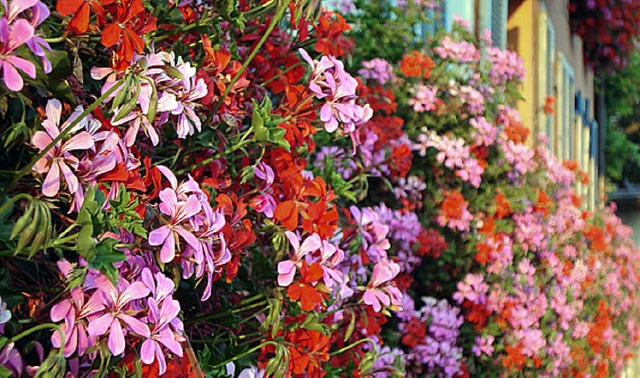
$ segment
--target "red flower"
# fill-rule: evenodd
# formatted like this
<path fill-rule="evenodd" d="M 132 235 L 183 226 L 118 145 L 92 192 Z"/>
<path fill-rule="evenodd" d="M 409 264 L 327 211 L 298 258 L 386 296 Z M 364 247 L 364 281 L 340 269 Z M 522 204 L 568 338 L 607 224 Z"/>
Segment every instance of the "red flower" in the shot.
<path fill-rule="evenodd" d="M 56 5 L 56 10 L 63 16 L 68 16 L 74 14 L 68 26 L 69 30 L 76 34 L 84 34 L 88 29 L 90 17 L 92 11 L 100 16 L 104 18 L 105 14 L 105 10 L 99 2 L 88 0 L 59 0 Z"/>
<path fill-rule="evenodd" d="M 299 215 L 298 206 L 296 202 L 292 200 L 288 200 L 278 204 L 274 212 L 274 218 L 280 221 L 283 226 L 289 230 L 293 231 L 298 227 L 299 219 Z"/>
<path fill-rule="evenodd" d="M 403 58 L 400 63 L 400 71 L 407 77 L 419 77 L 430 78 L 431 74 L 431 70 L 435 67 L 435 63 L 429 57 L 424 55 L 417 51 L 413 51 L 413 52 L 409 54 L 405 54 Z"/>
<path fill-rule="evenodd" d="M 513 210 L 510 205 L 510 204 L 505 195 L 500 191 L 495 198 L 496 203 L 495 204 L 496 209 L 495 216 L 496 218 L 501 219 L 512 214 Z"/>
<path fill-rule="evenodd" d="M 345 32 L 351 30 L 351 26 L 346 21 L 339 13 L 325 11 L 321 15 L 315 28 L 318 40 L 315 45 L 315 50 L 320 53 L 337 57 L 342 56 L 347 51 L 351 50 L 354 45 L 353 41 L 342 34 Z"/>
<path fill-rule="evenodd" d="M 445 198 L 440 206 L 442 214 L 448 219 L 456 219 L 461 217 L 467 204 L 467 203 L 461 193 L 456 190 L 449 192 L 450 191 L 445 192 Z"/>
<path fill-rule="evenodd" d="M 324 275 L 324 270 L 317 262 L 308 267 L 304 260 L 300 270 L 302 278 L 297 284 L 293 284 L 288 287 L 287 294 L 292 301 L 299 301 L 303 311 L 310 311 L 318 305 L 322 303 L 324 299 L 324 293 L 320 292 L 313 286 L 310 283 L 317 281 Z"/>
<path fill-rule="evenodd" d="M 418 240 L 419 246 L 416 251 L 417 256 L 430 256 L 436 260 L 440 255 L 443 252 L 447 249 L 449 245 L 446 241 L 444 237 L 437 231 L 433 229 L 424 230 L 423 228 L 418 236 Z"/>
<path fill-rule="evenodd" d="M 104 28 L 101 39 L 101 43 L 106 47 L 111 47 L 120 42 L 116 54 L 116 61 L 114 68 L 122 70 L 129 66 L 135 52 L 142 53 L 146 44 L 140 36 L 156 29 L 156 19 L 152 16 L 146 15 L 142 0 L 122 0 L 109 10 L 113 17 L 112 21 Z"/>
<path fill-rule="evenodd" d="M 404 335 L 401 340 L 403 344 L 411 348 L 413 348 L 420 343 L 423 343 L 426 335 L 426 323 L 418 318 L 414 317 L 407 323 L 404 331 Z"/>
<path fill-rule="evenodd" d="M 505 345 L 505 349 L 507 356 L 503 359 L 502 364 L 509 372 L 518 371 L 522 370 L 527 361 L 526 357 L 522 353 L 522 346 L 520 342 L 514 346 L 509 345 Z"/>

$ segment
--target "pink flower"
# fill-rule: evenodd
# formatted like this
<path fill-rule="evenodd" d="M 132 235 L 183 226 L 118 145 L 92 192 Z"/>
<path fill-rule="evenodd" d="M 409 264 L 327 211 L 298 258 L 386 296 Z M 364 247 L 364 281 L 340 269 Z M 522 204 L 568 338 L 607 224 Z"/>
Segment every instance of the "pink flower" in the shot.
<path fill-rule="evenodd" d="M 3 79 L 8 89 L 15 91 L 20 91 L 24 85 L 23 80 L 16 68 L 18 68 L 34 80 L 36 76 L 36 69 L 34 64 L 29 61 L 11 54 L 22 45 L 26 43 L 34 37 L 34 28 L 26 19 L 20 19 L 10 25 L 6 18 L 3 17 L 0 21 L 0 69 L 3 73 Z"/>
<path fill-rule="evenodd" d="M 297 269 L 300 265 L 302 260 L 306 255 L 319 249 L 322 245 L 320 237 L 315 233 L 305 239 L 301 246 L 300 241 L 298 236 L 292 232 L 286 230 L 285 234 L 289 241 L 293 249 L 293 259 L 291 259 L 279 262 L 278 267 L 278 284 L 284 287 L 289 286 L 293 280 Z"/>
<path fill-rule="evenodd" d="M 400 266 L 392 261 L 383 258 L 379 263 L 375 265 L 371 278 L 363 297 L 364 303 L 373 307 L 374 312 L 378 312 L 382 309 L 382 305 L 386 306 L 392 306 L 401 308 L 402 299 L 403 295 L 391 281 L 397 276 L 400 271 Z M 392 283 L 384 287 L 381 287 L 388 283 Z"/>
<path fill-rule="evenodd" d="M 250 206 L 259 212 L 263 213 L 267 218 L 272 219 L 273 217 L 276 206 L 276 202 L 272 195 L 267 193 L 263 193 L 251 198 L 250 202 Z"/>
<path fill-rule="evenodd" d="M 180 307 L 179 302 L 173 299 L 170 295 L 175 291 L 175 287 L 172 281 L 160 272 L 157 272 L 154 277 L 147 267 L 141 273 L 142 280 L 149 289 L 152 296 L 148 301 L 148 320 L 152 324 L 150 337 L 143 342 L 140 352 L 142 362 L 146 364 L 150 364 L 157 360 L 159 365 L 160 374 L 164 373 L 166 369 L 166 362 L 162 348 L 164 346 L 177 356 L 182 357 L 183 353 L 182 347 L 179 341 L 183 339 L 177 332 L 182 332 L 183 327 L 178 315 L 180 311 Z"/>
<path fill-rule="evenodd" d="M 60 326 L 64 334 L 65 339 L 64 352 L 64 357 L 69 357 L 77 350 L 79 356 L 82 356 L 88 348 L 96 343 L 96 337 L 88 335 L 86 326 L 87 318 L 103 309 L 99 296 L 92 296 L 89 301 L 85 304 L 85 293 L 80 287 L 76 287 L 70 291 L 70 297 L 63 300 L 53 306 L 50 313 L 51 321 L 58 322 L 64 319 L 64 323 Z M 59 332 L 54 332 L 51 338 L 52 345 L 56 348 L 61 347 L 61 336 Z"/>
<path fill-rule="evenodd" d="M 38 173 L 42 174 L 47 173 L 42 187 L 42 191 L 45 196 L 53 197 L 58 193 L 61 179 L 61 172 L 71 194 L 75 193 L 79 187 L 78 179 L 72 171 L 70 167 L 76 168 L 78 164 L 78 159 L 74 156 L 70 154 L 70 151 L 79 150 L 86 150 L 94 147 L 94 142 L 92 137 L 87 131 L 83 131 L 64 141 L 60 141 L 50 149 L 46 153 L 35 165 L 33 169 Z M 49 101 L 46 107 L 46 113 L 47 117 L 41 124 L 47 132 L 37 131 L 32 138 L 32 144 L 42 151 L 59 135 L 61 131 L 66 129 L 71 121 L 79 116 L 81 109 L 77 109 L 63 125 L 59 128 L 62 106 L 58 100 L 54 99 Z M 84 125 L 81 121 L 71 132 Z"/>
<path fill-rule="evenodd" d="M 125 348 L 125 333 L 124 325 L 137 334 L 145 338 L 150 338 L 150 331 L 147 325 L 133 316 L 138 311 L 130 309 L 132 301 L 148 296 L 150 292 L 149 288 L 142 282 L 137 281 L 130 284 L 125 280 L 121 278 L 117 288 L 104 276 L 100 276 L 98 284 L 98 289 L 94 295 L 100 298 L 103 313 L 98 317 L 90 321 L 88 327 L 88 333 L 92 336 L 100 336 L 108 333 L 108 347 L 115 357 L 123 353 Z"/>
<path fill-rule="evenodd" d="M 181 224 L 186 222 L 192 217 L 201 211 L 201 203 L 195 195 L 190 195 L 186 201 L 179 201 L 175 191 L 171 188 L 166 188 L 160 192 L 159 196 L 162 201 L 159 207 L 161 212 L 170 216 L 170 223 L 152 231 L 149 235 L 149 245 L 154 246 L 162 245 L 160 256 L 161 262 L 166 263 L 171 262 L 175 258 L 176 250 L 177 235 L 182 236 L 191 247 L 198 251 L 201 249 L 200 244 L 195 236 Z"/>
<path fill-rule="evenodd" d="M 466 300 L 475 304 L 484 304 L 487 292 L 489 288 L 487 284 L 483 282 L 484 278 L 483 274 L 474 274 L 468 273 L 464 280 L 457 283 L 457 287 L 458 291 L 454 293 L 452 297 L 458 304 L 462 304 Z"/>
<path fill-rule="evenodd" d="M 273 184 L 275 177 L 274 171 L 273 170 L 270 166 L 263 162 L 261 162 L 256 166 L 255 171 L 255 176 L 265 181 L 267 187 L 271 186 Z"/>
<path fill-rule="evenodd" d="M 419 113 L 436 110 L 437 108 L 437 88 L 432 86 L 419 85 L 415 94 L 414 97 L 409 100 L 409 105 L 412 105 L 414 111 Z"/>
<path fill-rule="evenodd" d="M 489 335 L 486 337 L 475 337 L 475 345 L 471 348 L 474 354 L 479 357 L 483 353 L 489 356 L 493 355 L 494 349 L 492 345 L 495 339 L 494 336 Z"/>

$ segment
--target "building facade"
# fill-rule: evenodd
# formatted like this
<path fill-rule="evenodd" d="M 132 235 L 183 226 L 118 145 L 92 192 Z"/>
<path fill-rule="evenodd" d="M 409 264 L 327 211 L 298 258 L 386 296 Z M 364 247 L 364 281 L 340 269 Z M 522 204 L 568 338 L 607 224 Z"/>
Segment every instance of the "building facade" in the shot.
<path fill-rule="evenodd" d="M 441 5 L 445 27 L 450 28 L 456 18 L 461 18 L 467 21 L 479 36 L 485 30 L 491 30 L 493 44 L 519 53 L 523 58 L 527 74 L 522 90 L 523 98 L 517 106 L 525 126 L 530 127 L 534 137 L 529 139 L 530 144 L 537 143 L 536 135 L 545 134 L 548 139 L 548 146 L 560 160 L 575 160 L 589 178 L 589 185 L 579 188 L 581 194 L 585 196 L 589 205 L 593 207 L 602 202 L 604 190 L 603 129 L 598 126 L 604 124 L 604 109 L 601 98 L 596 97 L 594 73 L 583 61 L 583 41 L 570 31 L 569 0 L 442 0 Z M 553 99 L 554 113 L 546 114 L 543 110 L 549 98 Z"/>

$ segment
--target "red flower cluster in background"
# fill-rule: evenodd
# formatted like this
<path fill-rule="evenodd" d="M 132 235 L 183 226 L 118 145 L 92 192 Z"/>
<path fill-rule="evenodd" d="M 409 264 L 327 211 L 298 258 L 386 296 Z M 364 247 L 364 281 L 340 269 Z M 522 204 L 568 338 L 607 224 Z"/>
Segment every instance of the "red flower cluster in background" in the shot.
<path fill-rule="evenodd" d="M 572 31 L 579 35 L 583 40 L 585 49 L 584 54 L 585 62 L 594 69 L 610 69 L 621 68 L 625 66 L 628 58 L 634 48 L 634 40 L 640 36 L 640 2 L 636 1 L 616 0 L 571 0 L 569 4 L 570 19 Z"/>

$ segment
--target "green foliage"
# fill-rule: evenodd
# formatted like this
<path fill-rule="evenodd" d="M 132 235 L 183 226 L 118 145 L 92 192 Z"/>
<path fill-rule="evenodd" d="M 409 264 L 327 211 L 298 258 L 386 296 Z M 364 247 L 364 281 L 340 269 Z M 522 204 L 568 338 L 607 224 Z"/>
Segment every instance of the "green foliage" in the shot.
<path fill-rule="evenodd" d="M 607 76 L 602 79 L 609 122 L 607 126 L 605 151 L 606 177 L 615 184 L 622 184 L 624 180 L 634 183 L 640 181 L 640 53 L 636 52 L 630 57 L 628 64 L 625 69 Z"/>
<path fill-rule="evenodd" d="M 376 1 L 362 0 L 355 0 L 354 3 L 358 9 L 358 13 L 344 16 L 353 27 L 350 36 L 355 40 L 357 48 L 353 56 L 353 62 L 360 62 L 377 58 L 382 58 L 392 62 L 399 62 L 405 53 L 414 50 L 419 50 L 424 43 L 422 30 L 437 20 L 422 12 L 419 6 L 409 1 L 403 10 L 395 6 L 395 1 L 387 0 Z"/>

